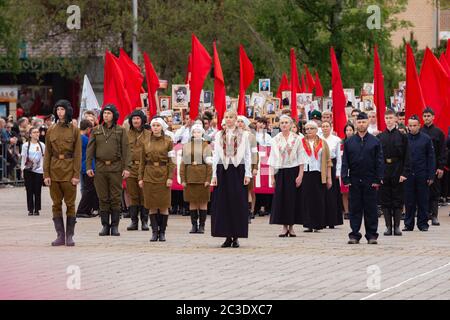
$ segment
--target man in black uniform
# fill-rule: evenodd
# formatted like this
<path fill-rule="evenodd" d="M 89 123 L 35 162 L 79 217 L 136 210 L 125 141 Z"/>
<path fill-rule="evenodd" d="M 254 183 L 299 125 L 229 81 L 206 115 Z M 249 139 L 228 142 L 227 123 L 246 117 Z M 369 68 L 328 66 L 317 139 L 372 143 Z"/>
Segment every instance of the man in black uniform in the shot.
<path fill-rule="evenodd" d="M 432 141 L 430 137 L 420 131 L 420 122 L 417 115 L 413 115 L 408 120 L 408 142 L 410 162 L 410 174 L 407 178 L 405 188 L 405 198 L 406 206 L 405 227 L 402 231 L 412 231 L 414 228 L 416 210 L 417 212 L 417 225 L 420 231 L 428 231 L 428 221 L 427 217 L 428 209 L 429 187 L 432 184 L 435 177 L 435 155 Z"/>
<path fill-rule="evenodd" d="M 350 190 L 349 199 L 350 197 L 350 223 L 352 231 L 349 235 L 349 244 L 358 244 L 362 236 L 360 232 L 363 214 L 366 232 L 365 236 L 369 244 L 377 244 L 378 233 L 377 232 L 378 225 L 377 202 L 377 190 L 382 181 L 384 168 L 384 162 L 381 144 L 379 140 L 368 132 L 368 117 L 366 113 L 360 112 L 356 118 L 357 133 L 345 142 L 342 162 L 341 175 L 344 185 L 349 186 Z"/>
<path fill-rule="evenodd" d="M 381 143 L 384 157 L 385 167 L 383 182 L 380 188 L 380 202 L 383 214 L 385 218 L 386 226 L 385 236 L 392 236 L 392 230 L 394 225 L 394 235 L 401 236 L 400 223 L 404 199 L 403 184 L 410 172 L 408 142 L 407 136 L 399 132 L 396 126 L 396 118 L 394 110 L 388 109 L 385 113 L 386 128 L 382 133 L 377 136 Z"/>
<path fill-rule="evenodd" d="M 438 220 L 438 206 L 441 190 L 441 179 L 443 178 L 444 170 L 446 163 L 446 150 L 445 137 L 443 132 L 433 124 L 434 118 L 434 111 L 428 106 L 423 112 L 423 117 L 424 125 L 421 129 L 421 131 L 429 136 L 432 140 L 435 154 L 435 161 L 436 175 L 437 179 L 430 185 L 429 202 L 429 218 L 431 218 L 433 226 L 439 226 L 440 224 Z"/>

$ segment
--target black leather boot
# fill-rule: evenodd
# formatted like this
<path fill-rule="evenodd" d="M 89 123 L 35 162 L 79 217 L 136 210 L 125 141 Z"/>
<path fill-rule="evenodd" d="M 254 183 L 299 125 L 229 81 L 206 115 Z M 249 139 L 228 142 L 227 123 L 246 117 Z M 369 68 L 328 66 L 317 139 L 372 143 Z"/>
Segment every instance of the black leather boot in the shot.
<path fill-rule="evenodd" d="M 231 247 L 232 243 L 233 243 L 232 238 L 228 237 L 227 237 L 225 241 L 221 246 L 223 248 Z"/>
<path fill-rule="evenodd" d="M 401 216 L 402 214 L 402 209 L 395 208 L 397 209 L 394 209 L 393 217 L 394 223 L 394 235 L 397 236 L 401 236 L 402 234 L 400 227 Z"/>
<path fill-rule="evenodd" d="M 440 224 L 438 220 L 438 201 L 433 201 L 431 204 L 431 215 L 432 225 L 435 226 L 440 226 Z"/>
<path fill-rule="evenodd" d="M 120 236 L 119 229 L 120 214 L 121 214 L 120 210 L 113 210 L 112 214 L 111 215 L 111 236 Z"/>
<path fill-rule="evenodd" d="M 109 220 L 110 220 L 109 216 L 110 216 L 109 212 L 102 212 L 104 211 L 100 212 L 101 222 L 101 223 L 103 227 L 99 234 L 99 236 L 109 236 L 110 234 L 110 224 Z"/>
<path fill-rule="evenodd" d="M 194 233 L 198 233 L 198 221 L 199 215 L 197 209 L 193 210 L 190 210 L 190 214 L 192 227 L 189 233 L 193 234 Z"/>
<path fill-rule="evenodd" d="M 73 240 L 75 224 L 76 224 L 76 217 L 67 217 L 66 222 L 66 246 L 75 246 L 75 242 Z"/>
<path fill-rule="evenodd" d="M 240 245 L 237 237 L 235 238 L 233 238 L 232 245 L 233 248 L 238 248 Z"/>
<path fill-rule="evenodd" d="M 382 208 L 383 214 L 385 219 L 386 229 L 384 233 L 385 236 L 391 236 L 392 234 L 392 210 L 389 208 Z"/>
<path fill-rule="evenodd" d="M 130 225 L 127 228 L 128 231 L 133 231 L 138 230 L 138 208 L 140 207 L 132 205 L 128 209 L 131 220 L 131 221 Z"/>
<path fill-rule="evenodd" d="M 141 226 L 141 230 L 144 231 L 149 231 L 148 220 L 149 222 L 149 210 L 144 207 L 145 206 L 140 206 L 140 210 Z"/>
<path fill-rule="evenodd" d="M 168 215 L 164 215 L 160 214 L 161 221 L 159 233 L 159 241 L 163 241 L 162 242 L 166 241 L 165 234 L 166 229 L 168 220 Z"/>
<path fill-rule="evenodd" d="M 198 233 L 202 234 L 205 233 L 205 225 L 207 217 L 207 210 L 199 210 L 199 217 L 200 215 L 199 222 L 199 226 Z"/>
<path fill-rule="evenodd" d="M 54 225 L 57 235 L 57 236 L 56 240 L 51 243 L 52 246 L 61 246 L 65 245 L 65 232 L 63 218 L 61 217 L 56 217 L 58 218 L 53 218 Z"/>
<path fill-rule="evenodd" d="M 157 214 L 150 214 L 150 223 L 152 230 L 152 236 L 150 240 L 150 242 L 154 242 L 158 240 L 159 232 L 159 227 L 158 223 Z"/>

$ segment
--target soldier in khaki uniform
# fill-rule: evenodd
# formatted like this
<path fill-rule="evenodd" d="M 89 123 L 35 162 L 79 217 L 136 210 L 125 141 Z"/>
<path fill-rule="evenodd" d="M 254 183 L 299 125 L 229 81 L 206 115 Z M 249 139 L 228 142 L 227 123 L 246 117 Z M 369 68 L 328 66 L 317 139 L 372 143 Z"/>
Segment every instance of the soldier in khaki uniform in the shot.
<path fill-rule="evenodd" d="M 130 175 L 127 181 L 127 189 L 131 202 L 129 208 L 131 223 L 126 230 L 138 230 L 138 219 L 139 213 L 141 220 L 141 228 L 144 232 L 149 230 L 148 224 L 149 212 L 144 206 L 144 200 L 143 189 L 139 187 L 138 180 L 138 174 L 142 147 L 146 141 L 149 141 L 150 137 L 150 132 L 144 128 L 144 124 L 147 122 L 147 118 L 141 110 L 136 110 L 129 116 L 129 123 L 128 138 L 130 149 L 130 156 L 131 160 L 130 167 Z"/>
<path fill-rule="evenodd" d="M 162 118 L 158 117 L 151 120 L 151 134 L 150 138 L 144 145 L 141 152 L 139 171 L 139 185 L 144 191 L 144 205 L 150 212 L 150 220 L 152 231 L 152 237 L 150 241 L 166 241 L 165 234 L 168 218 L 168 209 L 171 204 L 171 191 L 173 172 L 175 165 L 175 153 L 173 149 L 173 140 L 164 134 L 164 130 L 167 129 L 167 125 Z"/>
<path fill-rule="evenodd" d="M 212 176 L 212 154 L 211 149 L 208 143 L 201 138 L 205 132 L 201 124 L 194 124 L 191 129 L 191 141 L 183 146 L 182 155 L 182 160 L 180 168 L 180 175 L 182 184 L 184 188 L 184 201 L 189 202 L 189 206 L 192 226 L 190 233 L 204 233 L 207 214 L 207 206 L 210 199 L 210 183 Z"/>
<path fill-rule="evenodd" d="M 88 144 L 86 158 L 86 167 L 88 176 L 94 177 L 94 182 L 99 199 L 101 222 L 103 227 L 99 234 L 101 236 L 121 236 L 118 230 L 121 210 L 121 202 L 122 180 L 128 178 L 129 174 L 129 149 L 127 133 L 124 128 L 117 124 L 119 113 L 114 105 L 110 104 L 105 106 L 100 115 L 101 123 L 93 130 Z M 92 169 L 92 160 L 95 159 L 96 173 Z"/>
<path fill-rule="evenodd" d="M 52 209 L 55 228 L 57 235 L 57 239 L 52 242 L 52 246 L 59 246 L 64 245 L 71 246 L 75 245 L 73 238 L 76 219 L 75 210 L 76 186 L 79 182 L 81 166 L 81 139 L 79 130 L 72 122 L 72 115 L 73 111 L 70 102 L 66 100 L 59 100 L 55 105 L 54 111 L 56 122 L 48 130 L 46 136 L 46 146 L 44 160 L 44 182 L 50 189 L 50 193 L 53 203 Z M 62 203 L 63 199 L 67 207 L 66 230 L 64 228 L 62 209 Z"/>

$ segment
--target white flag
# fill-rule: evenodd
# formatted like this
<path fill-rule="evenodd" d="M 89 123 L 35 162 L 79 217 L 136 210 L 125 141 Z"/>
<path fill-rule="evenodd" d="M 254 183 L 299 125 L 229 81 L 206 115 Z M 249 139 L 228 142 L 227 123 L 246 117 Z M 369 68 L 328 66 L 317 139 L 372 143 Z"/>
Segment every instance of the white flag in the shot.
<path fill-rule="evenodd" d="M 84 111 L 88 110 L 92 110 L 98 113 L 99 114 L 101 110 L 101 109 L 98 102 L 87 75 L 84 75 L 84 79 L 81 98 L 80 113 L 80 121 Z"/>

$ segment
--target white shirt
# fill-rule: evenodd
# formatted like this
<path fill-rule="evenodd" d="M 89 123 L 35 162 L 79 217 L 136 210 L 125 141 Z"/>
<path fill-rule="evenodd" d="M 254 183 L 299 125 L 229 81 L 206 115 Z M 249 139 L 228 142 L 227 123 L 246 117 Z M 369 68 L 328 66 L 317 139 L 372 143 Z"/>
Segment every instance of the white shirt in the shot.
<path fill-rule="evenodd" d="M 378 131 L 377 124 L 369 124 L 368 128 L 368 132 L 373 135 L 377 135 L 379 133 Z"/>
<path fill-rule="evenodd" d="M 328 138 L 325 139 L 328 145 L 330 151 L 330 155 L 331 159 L 336 159 L 336 177 L 340 177 L 341 168 L 342 164 L 341 145 L 341 139 L 338 137 L 332 134 L 330 134 Z"/>
<path fill-rule="evenodd" d="M 175 133 L 174 137 L 174 141 L 175 143 L 182 142 L 180 143 L 185 144 L 190 141 L 191 136 L 190 132 L 190 128 L 186 128 L 186 126 L 182 126 L 182 127 L 178 129 Z"/>
<path fill-rule="evenodd" d="M 28 157 L 31 162 L 32 160 L 32 172 L 43 174 L 43 154 L 45 154 L 45 144 L 41 142 L 39 143 L 31 143 L 30 147 L 28 152 L 29 141 L 22 145 L 21 158 L 21 170 L 24 170 L 27 157 L 27 151 L 28 153 Z"/>
<path fill-rule="evenodd" d="M 321 159 L 322 155 L 323 147 L 319 150 L 317 159 L 315 158 L 314 149 L 314 140 L 310 141 L 306 140 L 306 143 L 309 143 L 310 148 L 311 152 L 311 156 L 308 156 L 308 155 L 305 150 L 305 157 L 306 159 L 304 169 L 305 172 L 312 171 L 317 171 L 321 172 Z"/>
<path fill-rule="evenodd" d="M 257 131 L 255 137 L 256 135 L 256 140 L 259 145 L 267 147 L 267 146 L 271 146 L 272 138 L 265 130 L 261 132 Z"/>
<path fill-rule="evenodd" d="M 226 149 L 224 153 L 222 142 L 223 143 L 222 135 L 224 131 L 220 131 L 216 134 L 214 143 L 213 144 L 214 148 L 213 153 L 213 178 L 217 178 L 217 165 L 222 163 L 225 169 L 226 170 L 231 162 L 237 168 L 243 161 L 245 166 L 245 177 L 252 178 L 251 167 L 251 150 L 249 140 L 249 133 L 245 131 L 241 131 L 237 128 L 234 130 L 227 130 L 227 134 L 226 138 L 227 144 L 230 152 L 234 152 L 234 137 L 238 138 L 237 139 L 237 151 L 235 155 L 226 154 Z"/>
<path fill-rule="evenodd" d="M 278 169 L 289 168 L 297 167 L 306 162 L 306 154 L 302 144 L 301 137 L 291 131 L 287 139 L 283 135 L 280 131 L 272 140 L 271 152 L 268 161 L 269 166 L 276 170 Z"/>

